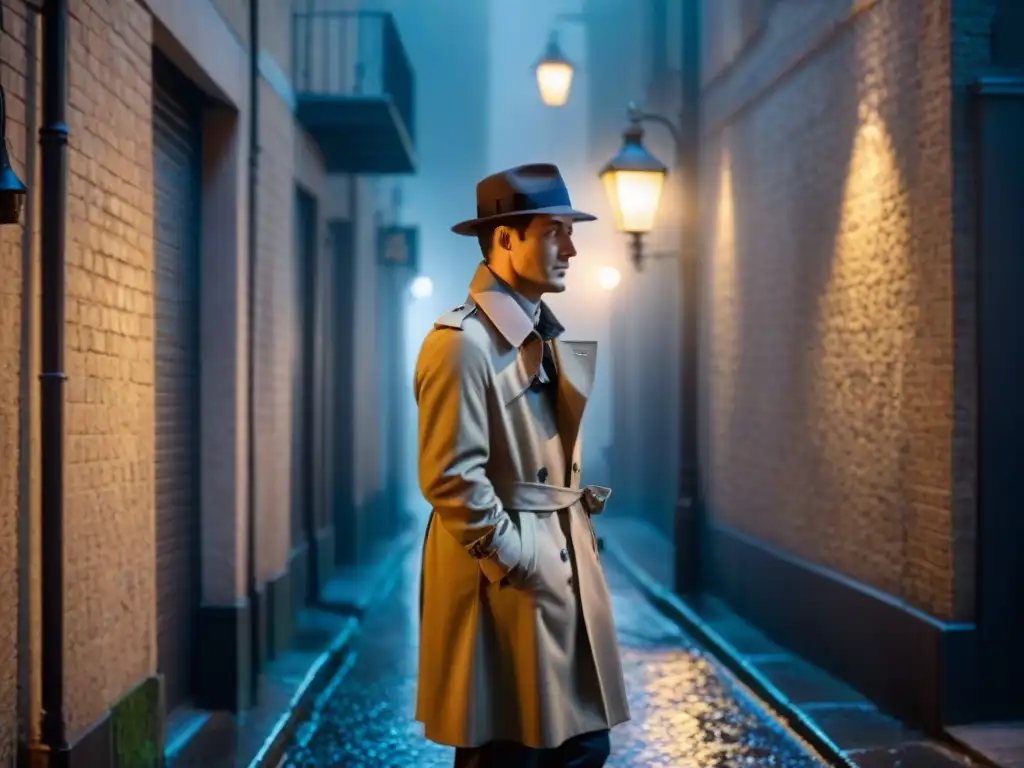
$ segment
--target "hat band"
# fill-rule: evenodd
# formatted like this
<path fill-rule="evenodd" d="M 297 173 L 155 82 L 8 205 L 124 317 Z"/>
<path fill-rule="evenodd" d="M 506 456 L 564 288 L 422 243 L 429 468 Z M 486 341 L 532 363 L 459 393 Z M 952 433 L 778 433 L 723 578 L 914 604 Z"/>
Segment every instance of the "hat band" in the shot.
<path fill-rule="evenodd" d="M 494 199 L 489 207 L 481 204 L 477 204 L 477 218 L 483 218 L 497 215 L 512 214 L 546 208 L 557 207 L 571 207 L 568 191 L 563 187 L 530 194 L 516 193 L 500 198 Z"/>

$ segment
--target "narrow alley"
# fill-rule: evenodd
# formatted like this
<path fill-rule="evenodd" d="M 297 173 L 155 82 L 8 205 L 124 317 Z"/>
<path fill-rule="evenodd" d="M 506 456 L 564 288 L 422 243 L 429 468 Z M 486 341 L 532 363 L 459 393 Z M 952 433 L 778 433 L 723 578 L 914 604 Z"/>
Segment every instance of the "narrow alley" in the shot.
<path fill-rule="evenodd" d="M 549 741 L 614 720 L 610 767 L 1024 768 L 1024 324 L 1020 320 L 1024 281 L 1024 0 L 0 0 L 0 768 L 425 768 L 452 765 L 453 749 L 429 742 L 414 715 L 420 647 L 425 650 L 428 732 L 448 742 Z M 491 612 L 465 613 L 479 587 L 476 559 L 489 582 L 566 578 L 547 602 L 499 585 Z M 439 595 L 419 637 L 420 546 L 431 509 L 457 521 L 429 532 L 426 584 Z M 579 662 L 577 602 L 599 648 Z M 472 654 L 451 638 L 478 618 Z M 552 625 L 550 648 L 515 641 Z M 581 559 L 577 527 L 590 524 L 594 547 Z M 585 593 L 603 566 L 612 595 Z M 504 742 L 473 756 L 492 765 Z M 599 685 L 608 718 L 593 710 Z"/>
<path fill-rule="evenodd" d="M 748 766 L 816 766 L 824 764 L 771 716 L 738 682 L 690 638 L 649 604 L 610 558 L 604 560 L 613 600 L 633 720 L 613 731 L 611 766 L 693 768 Z M 452 750 L 425 741 L 420 726 L 412 720 L 416 670 L 416 610 L 418 595 L 419 549 L 414 547 L 394 592 L 380 602 L 367 619 L 349 657 L 324 693 L 315 714 L 301 731 L 284 764 L 290 768 L 426 768 L 451 765 Z"/>

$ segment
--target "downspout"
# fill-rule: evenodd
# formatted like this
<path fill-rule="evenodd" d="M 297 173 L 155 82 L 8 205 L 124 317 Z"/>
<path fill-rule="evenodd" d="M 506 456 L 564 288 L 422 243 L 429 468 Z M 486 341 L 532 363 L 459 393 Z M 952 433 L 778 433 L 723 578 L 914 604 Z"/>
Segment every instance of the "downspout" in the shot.
<path fill-rule="evenodd" d="M 259 157 L 259 0 L 251 0 L 249 17 L 250 61 L 249 137 L 248 234 L 247 369 L 247 419 L 248 425 L 247 464 L 247 589 L 250 613 L 251 703 L 256 704 L 258 692 L 260 633 L 258 586 L 256 563 L 256 471 L 256 410 L 255 406 L 256 376 L 255 356 L 256 346 L 256 322 L 258 245 L 257 184 Z"/>
<path fill-rule="evenodd" d="M 700 0 L 682 0 L 682 96 L 677 154 L 683 192 L 684 223 L 681 244 L 682 337 L 681 342 L 681 421 L 679 491 L 674 529 L 676 558 L 674 588 L 678 594 L 693 595 L 700 589 L 703 565 L 700 559 L 706 524 L 701 459 L 699 408 L 700 364 L 701 280 L 698 182 L 700 142 Z"/>
<path fill-rule="evenodd" d="M 42 685 L 42 743 L 50 752 L 50 766 L 67 766 L 70 757 L 64 708 L 64 492 L 64 350 L 66 269 L 65 256 L 68 160 L 68 128 L 66 124 L 68 89 L 68 0 L 47 0 L 43 12 L 42 75 L 41 182 L 41 399 L 41 481 Z"/>

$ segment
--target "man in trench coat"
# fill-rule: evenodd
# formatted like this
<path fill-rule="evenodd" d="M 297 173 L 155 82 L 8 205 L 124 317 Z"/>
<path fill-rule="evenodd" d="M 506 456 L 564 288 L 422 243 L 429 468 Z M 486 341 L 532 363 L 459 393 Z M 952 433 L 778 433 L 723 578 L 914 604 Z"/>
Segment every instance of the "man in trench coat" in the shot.
<path fill-rule="evenodd" d="M 556 166 L 528 164 L 490 176 L 477 184 L 477 218 L 455 225 L 454 233 L 478 237 L 485 257 L 471 282 L 468 301 L 438 318 L 424 342 L 416 366 L 414 387 L 418 408 L 420 486 L 432 509 L 423 551 L 417 716 L 430 740 L 456 747 L 455 767 L 602 766 L 610 753 L 609 729 L 630 718 L 609 597 L 590 516 L 601 511 L 610 490 L 581 484 L 580 422 L 594 380 L 596 343 L 560 341 L 561 327 L 540 296 L 565 290 L 565 274 L 575 253 L 571 238 L 573 223 L 595 219 L 574 209 Z"/>

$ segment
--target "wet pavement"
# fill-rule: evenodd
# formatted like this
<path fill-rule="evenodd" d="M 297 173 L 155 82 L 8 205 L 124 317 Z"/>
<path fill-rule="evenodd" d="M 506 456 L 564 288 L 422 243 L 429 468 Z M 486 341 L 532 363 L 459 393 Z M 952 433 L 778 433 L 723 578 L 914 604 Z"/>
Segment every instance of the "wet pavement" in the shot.
<path fill-rule="evenodd" d="M 612 732 L 612 756 L 606 765 L 648 768 L 730 768 L 744 766 L 816 767 L 825 764 L 763 709 L 761 704 L 674 624 L 652 607 L 610 560 L 604 562 L 611 589 L 633 719 Z M 368 614 L 350 658 L 326 690 L 315 715 L 300 732 L 283 765 L 298 768 L 426 768 L 452 765 L 453 750 L 425 741 L 420 724 L 413 721 L 416 663 L 416 609 L 418 597 L 418 551 L 407 559 L 403 577 L 393 594 Z"/>

